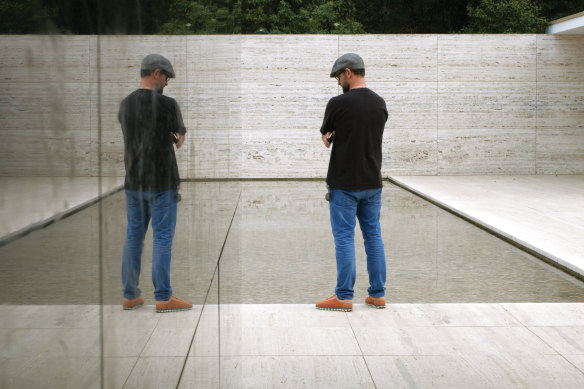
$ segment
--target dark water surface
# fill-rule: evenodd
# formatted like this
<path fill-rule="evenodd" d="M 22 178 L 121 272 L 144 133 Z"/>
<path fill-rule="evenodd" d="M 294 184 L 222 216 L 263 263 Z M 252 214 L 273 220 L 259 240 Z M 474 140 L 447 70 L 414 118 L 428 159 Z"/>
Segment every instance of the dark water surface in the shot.
<path fill-rule="evenodd" d="M 329 222 L 328 203 L 324 200 L 325 186 L 323 182 L 303 181 L 255 182 L 183 182 L 171 269 L 171 280 L 175 295 L 196 303 L 312 303 L 333 294 L 336 275 L 333 241 Z M 382 230 L 387 256 L 387 298 L 390 303 L 480 302 L 584 302 L 584 283 L 443 210 L 389 183 L 385 183 L 382 210 Z M 118 304 L 121 300 L 120 262 L 125 236 L 125 213 L 124 192 L 119 192 L 97 204 L 0 248 L 0 304 Z M 367 296 L 368 279 L 362 239 L 358 226 L 356 232 L 357 279 L 355 287 L 355 303 Z M 140 286 L 147 304 L 154 303 L 151 276 L 152 234 L 150 229 L 145 242 Z M 103 234 L 99 240 L 100 220 Z M 100 261 L 100 243 L 103 255 Z"/>

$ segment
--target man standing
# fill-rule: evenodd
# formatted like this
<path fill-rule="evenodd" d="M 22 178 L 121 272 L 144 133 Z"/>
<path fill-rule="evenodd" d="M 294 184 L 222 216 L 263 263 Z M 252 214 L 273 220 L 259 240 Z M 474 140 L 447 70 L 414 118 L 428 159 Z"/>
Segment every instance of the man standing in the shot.
<path fill-rule="evenodd" d="M 327 148 L 333 143 L 326 180 L 330 190 L 330 217 L 336 252 L 337 274 L 337 283 L 334 295 L 325 300 L 315 303 L 318 309 L 345 311 L 352 311 L 353 289 L 356 277 L 354 237 L 355 219 L 359 220 L 364 240 L 370 284 L 365 302 L 369 305 L 378 308 L 385 308 L 385 292 L 386 270 L 384 246 L 381 236 L 380 217 L 382 182 L 381 172 L 382 154 L 382 138 L 388 114 L 385 102 L 380 96 L 366 87 L 364 61 L 358 54 L 348 53 L 338 58 L 333 65 L 330 77 L 335 77 L 343 90 L 343 94 L 330 99 L 327 105 L 322 126 L 320 130 L 324 144 Z"/>
<path fill-rule="evenodd" d="M 179 180 L 178 169 L 173 144 L 179 149 L 184 142 L 186 133 L 179 107 L 174 99 L 162 95 L 163 89 L 175 75 L 172 65 L 165 57 L 157 54 L 150 54 L 144 58 L 141 64 L 141 80 L 139 88 L 126 97 L 120 105 L 119 116 L 124 138 L 125 186 L 127 218 L 128 222 L 122 261 L 123 308 L 129 310 L 142 306 L 144 301 L 140 296 L 139 282 L 143 244 L 148 225 L 151 219 L 153 232 L 152 278 L 157 312 L 167 312 L 191 309 L 193 304 L 173 297 L 170 282 L 170 268 L 172 244 L 176 223 Z"/>

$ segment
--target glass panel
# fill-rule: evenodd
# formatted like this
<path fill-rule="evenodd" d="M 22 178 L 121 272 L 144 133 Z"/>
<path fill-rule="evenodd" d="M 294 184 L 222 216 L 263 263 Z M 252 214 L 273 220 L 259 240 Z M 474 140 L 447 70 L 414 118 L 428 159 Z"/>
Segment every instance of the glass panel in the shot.
<path fill-rule="evenodd" d="M 316 78 L 340 49 L 338 36 L 310 36 L 305 42 L 294 36 L 263 37 L 176 35 L 5 35 L 0 46 L 4 93 L 0 97 L 0 156 L 0 386 L 9 388 L 48 387 L 200 387 L 243 386 L 256 365 L 278 366 L 279 361 L 267 360 L 282 350 L 277 337 L 293 331 L 295 304 L 311 304 L 332 294 L 336 276 L 335 251 L 323 181 L 255 181 L 259 177 L 278 177 L 285 168 L 295 176 L 318 177 L 314 162 L 327 156 L 310 140 L 327 98 L 338 87 Z M 387 294 L 389 303 L 584 302 L 583 283 L 460 219 L 389 183 L 383 192 L 382 227 L 388 266 Z M 177 100 L 188 131 L 186 144 L 176 152 L 182 182 L 172 254 L 171 281 L 176 296 L 193 303 L 192 311 L 156 314 L 152 276 L 153 236 L 149 226 L 142 255 L 141 287 L 146 306 L 130 311 L 122 310 L 121 259 L 126 233 L 123 138 L 117 117 L 120 101 L 139 86 L 141 58 L 155 51 L 171 59 L 177 75 L 163 92 Z M 356 228 L 357 297 L 365 297 L 368 284 L 363 240 Z M 126 11 L 118 11 L 114 25 L 94 31 L 143 33 Z M 88 2 L 74 2 L 70 17 L 94 21 L 102 9 L 83 8 Z M 290 305 L 290 313 L 278 317 L 271 309 L 275 306 Z M 304 52 L 306 59 L 298 72 L 292 66 Z M 303 319 L 319 321 L 319 317 L 303 311 Z M 299 370 L 313 369 L 311 360 Z M 245 362 L 249 354 L 261 357 Z"/>

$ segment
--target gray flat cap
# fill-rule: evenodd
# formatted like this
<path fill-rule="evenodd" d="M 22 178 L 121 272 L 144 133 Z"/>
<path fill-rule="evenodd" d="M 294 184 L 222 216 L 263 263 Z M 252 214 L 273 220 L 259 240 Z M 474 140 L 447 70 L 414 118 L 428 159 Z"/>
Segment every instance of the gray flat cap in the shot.
<path fill-rule="evenodd" d="M 171 64 L 170 61 L 161 55 L 157 54 L 148 54 L 142 61 L 141 66 L 141 70 L 149 70 L 154 71 L 155 69 L 159 69 L 166 72 L 170 74 L 171 78 L 175 78 L 175 73 Z"/>
<path fill-rule="evenodd" d="M 335 77 L 336 73 L 347 68 L 352 69 L 365 69 L 364 62 L 362 58 L 358 54 L 352 53 L 346 53 L 338 58 L 335 62 L 330 73 L 330 77 Z"/>

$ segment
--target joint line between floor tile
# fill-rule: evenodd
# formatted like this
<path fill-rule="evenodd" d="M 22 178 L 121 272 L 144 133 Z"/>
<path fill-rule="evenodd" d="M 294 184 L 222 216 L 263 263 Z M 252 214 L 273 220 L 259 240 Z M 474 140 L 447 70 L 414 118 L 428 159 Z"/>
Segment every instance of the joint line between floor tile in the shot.
<path fill-rule="evenodd" d="M 537 334 L 528 326 L 524 324 L 521 320 L 508 310 L 506 308 L 503 304 L 499 304 L 505 312 L 506 312 L 518 322 L 527 330 L 535 336 L 542 342 L 551 349 L 559 356 L 584 376 L 584 371 L 579 368 L 573 363 L 563 354 Z"/>
<path fill-rule="evenodd" d="M 373 377 L 362 349 L 355 332 L 348 314 L 346 312 L 345 315 L 348 322 L 354 337 L 355 341 L 357 344 L 359 348 L 361 356 L 364 362 L 372 382 L 375 389 L 377 389 L 377 386 Z"/>
<path fill-rule="evenodd" d="M 237 212 L 241 197 L 242 192 L 240 191 L 230 223 L 225 236 L 223 244 L 218 257 L 213 275 L 211 278 L 202 308 L 190 342 L 184 360 L 178 380 L 176 385 L 176 389 L 179 389 L 180 385 L 188 360 L 191 349 L 192 349 L 199 325 L 206 306 L 209 295 L 216 275 L 218 276 L 218 283 L 219 281 L 219 267 L 221 258 L 229 236 L 233 221 Z M 221 359 L 221 343 L 219 343 L 218 358 Z M 218 294 L 218 315 L 220 315 L 220 300 Z M 220 322 L 218 317 L 219 342 L 220 342 Z M 220 369 L 219 371 L 219 378 L 220 376 Z M 220 362 L 219 364 L 219 370 L 220 368 Z"/>
<path fill-rule="evenodd" d="M 139 361 L 143 358 L 143 354 L 155 331 L 160 321 L 160 317 L 158 319 L 155 326 L 153 326 L 152 330 L 148 338 L 145 342 L 136 359 L 122 386 L 122 388 L 125 388 L 128 381 L 132 375 Z M 102 376 L 102 381 L 103 379 L 103 374 Z"/>

